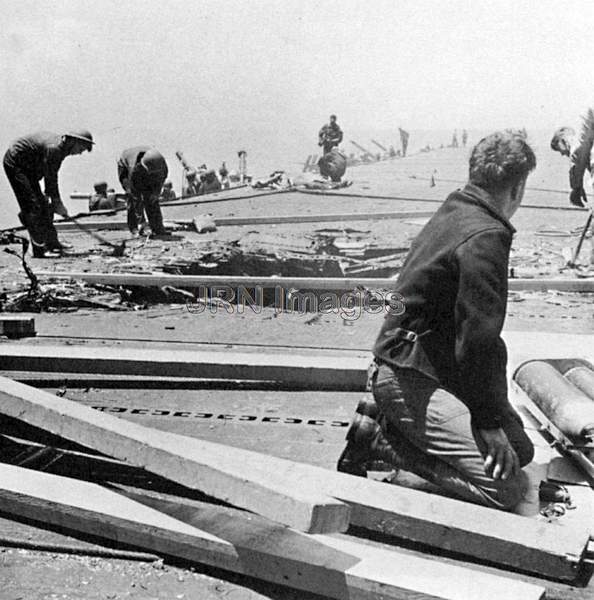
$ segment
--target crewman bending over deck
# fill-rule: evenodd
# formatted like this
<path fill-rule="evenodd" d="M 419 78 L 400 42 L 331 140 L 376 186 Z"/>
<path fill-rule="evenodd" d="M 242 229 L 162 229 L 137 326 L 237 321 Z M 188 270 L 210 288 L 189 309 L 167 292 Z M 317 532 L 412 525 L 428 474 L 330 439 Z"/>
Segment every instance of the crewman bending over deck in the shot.
<path fill-rule="evenodd" d="M 31 240 L 33 256 L 39 258 L 50 257 L 52 252 L 60 252 L 68 246 L 59 241 L 53 222 L 54 212 L 65 217 L 69 215 L 61 199 L 58 182 L 58 173 L 64 159 L 68 156 L 81 154 L 85 151 L 91 151 L 94 143 L 92 136 L 87 130 L 69 132 L 63 135 L 46 132 L 38 132 L 18 139 L 11 144 L 4 157 L 4 168 L 20 208 L 19 218 L 28 231 Z M 44 179 L 45 193 L 41 191 L 39 180 Z"/>
<path fill-rule="evenodd" d="M 156 149 L 146 146 L 140 146 L 124 150 L 117 164 L 118 168 L 118 177 L 123 188 L 127 194 L 127 220 L 129 229 L 133 233 L 160 235 L 165 235 L 162 215 L 158 199 L 162 188 L 168 174 L 168 168 L 164 158 Z M 148 218 L 149 228 L 145 218 L 145 211 Z"/>
<path fill-rule="evenodd" d="M 588 200 L 585 189 L 593 190 L 594 186 L 594 112 L 591 108 L 584 119 L 581 135 L 579 137 L 571 127 L 562 127 L 556 131 L 551 141 L 551 148 L 571 160 L 569 175 L 571 191 L 570 196 L 570 203 L 579 207 L 586 207 L 593 211 L 594 207 Z M 590 268 L 594 270 L 594 219 L 590 219 L 592 246 L 590 261 Z"/>
<path fill-rule="evenodd" d="M 507 353 L 500 335 L 506 312 L 508 260 L 514 229 L 509 220 L 520 205 L 528 175 L 536 166 L 535 154 L 519 132 L 498 132 L 481 140 L 471 153 L 467 186 L 450 194 L 413 243 L 397 282 L 404 309 L 388 313 L 375 345 L 369 384 L 374 397 L 362 401 L 347 436 L 348 443 L 338 462 L 338 470 L 365 476 L 367 461 L 381 460 L 413 472 L 461 499 L 500 509 L 512 509 L 523 497 L 527 481 L 521 469 L 533 459 L 533 446 L 524 431 L 521 420 L 508 401 L 506 373 Z"/>

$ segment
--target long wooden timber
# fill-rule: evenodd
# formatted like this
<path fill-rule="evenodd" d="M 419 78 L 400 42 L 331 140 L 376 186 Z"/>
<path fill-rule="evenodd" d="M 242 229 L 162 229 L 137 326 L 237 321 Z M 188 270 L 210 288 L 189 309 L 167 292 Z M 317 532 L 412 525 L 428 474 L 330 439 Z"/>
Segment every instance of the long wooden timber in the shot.
<path fill-rule="evenodd" d="M 262 191 L 247 194 L 229 195 L 225 195 L 237 188 L 233 188 L 229 190 L 214 192 L 207 194 L 196 196 L 185 197 L 181 199 L 160 204 L 162 210 L 171 207 L 217 203 L 231 201 L 237 201 L 278 195 L 296 191 L 292 188 L 278 189 L 262 189 Z"/>
<path fill-rule="evenodd" d="M 247 290 L 253 288 L 272 289 L 285 288 L 283 289 L 338 291 L 364 289 L 392 290 L 397 288 L 397 278 L 329 278 L 244 276 L 172 275 L 158 273 L 148 274 L 96 273 L 70 271 L 38 271 L 36 275 L 46 278 L 75 280 L 95 284 L 123 286 L 159 287 L 168 286 L 190 288 L 210 287 L 223 289 L 231 287 Z M 588 278 L 547 279 L 511 278 L 508 283 L 508 290 L 513 291 L 556 291 L 586 293 L 594 293 L 594 277 Z"/>
<path fill-rule="evenodd" d="M 0 343 L 0 369 L 6 371 L 23 371 L 65 374 L 70 373 L 93 374 L 97 376 L 118 376 L 178 378 L 264 382 L 273 382 L 297 389 L 365 391 L 367 368 L 372 358 L 371 353 L 360 351 L 343 351 L 339 355 L 326 353 L 306 354 L 283 353 L 277 349 L 252 352 L 197 350 L 168 350 L 80 345 L 49 345 L 38 343 Z M 583 359 L 594 363 L 594 335 L 547 334 L 542 332 L 504 331 L 502 336 L 508 348 L 508 373 L 511 380 L 514 370 L 525 361 L 537 359 Z"/>
<path fill-rule="evenodd" d="M 391 212 L 377 212 L 334 214 L 322 214 L 318 215 L 308 214 L 277 216 L 249 217 L 215 217 L 213 221 L 217 227 L 234 226 L 243 226 L 267 224 L 292 224 L 326 222 L 348 222 L 368 220 L 377 220 L 423 218 L 431 217 L 435 211 L 395 211 Z M 103 220 L 99 221 L 85 221 L 85 227 L 94 229 L 115 230 L 126 230 L 128 226 L 125 220 Z M 55 222 L 55 226 L 58 231 L 78 230 L 77 224 L 70 222 Z M 183 225 L 191 226 L 194 222 L 190 219 L 173 219 L 172 222 Z"/>
<path fill-rule="evenodd" d="M 573 581 L 587 550 L 589 532 L 585 530 L 581 536 L 558 525 L 509 514 L 416 490 L 410 490 L 261 454 L 150 429 L 5 379 L 1 379 L 0 412 L 23 422 L 137 466 L 181 484 L 245 508 L 252 508 L 261 514 L 292 526 L 304 522 L 293 513 L 299 511 L 298 503 L 292 508 L 285 498 L 292 493 L 302 497 L 315 492 L 319 497 L 339 499 L 351 507 L 350 523 L 360 527 L 551 578 Z M 266 496 L 257 496 L 260 489 L 265 490 Z"/>
<path fill-rule="evenodd" d="M 124 493 L 134 499 L 187 523 L 232 542 L 237 549 L 245 549 L 250 555 L 256 551 L 270 554 L 273 549 L 275 556 L 297 559 L 302 555 L 294 541 L 295 533 L 285 528 L 280 528 L 261 518 L 255 518 L 246 523 L 238 511 L 157 494 L 127 488 Z M 314 538 L 325 546 L 360 557 L 373 559 L 374 580 L 381 580 L 387 572 L 390 578 L 397 576 L 402 586 L 407 579 L 409 583 L 403 588 L 416 589 L 419 593 L 440 596 L 454 593 L 470 598 L 481 596 L 484 588 L 487 598 L 496 592 L 487 581 L 472 581 L 472 573 L 459 572 L 461 579 L 457 580 L 447 566 L 437 560 L 429 562 L 430 574 L 419 572 L 414 560 L 411 564 L 408 560 L 413 557 L 396 550 L 388 551 L 368 545 L 364 547 L 354 539 L 343 535 L 339 536 L 320 535 L 308 536 L 300 534 L 300 538 Z M 365 578 L 371 579 L 372 571 L 369 565 L 360 565 L 361 575 L 365 569 Z M 512 598 L 517 591 L 513 584 L 504 594 Z"/>
<path fill-rule="evenodd" d="M 176 557 L 341 600 L 345 598 L 372 600 L 414 598 L 432 600 L 473 600 L 477 595 L 488 600 L 539 600 L 545 592 L 542 587 L 408 555 L 400 552 L 371 548 L 354 541 L 306 535 L 236 510 L 195 502 L 190 505 L 152 499 L 155 508 L 141 495 L 123 495 L 95 484 L 0 464 L 0 509 L 9 514 L 103 538 L 136 545 L 160 554 Z"/>
<path fill-rule="evenodd" d="M 168 350 L 80 345 L 49 345 L 38 343 L 6 343 L 0 344 L 0 369 L 7 371 L 21 371 L 55 373 L 81 373 L 102 376 L 164 377 L 170 380 L 174 378 L 268 382 L 299 389 L 365 391 L 367 369 L 372 354 L 361 351 L 344 351 L 337 355 L 324 353 L 308 354 L 283 353 L 278 350 L 252 352 L 197 350 Z M 508 372 L 511 379 L 514 370 L 525 361 L 537 359 L 557 359 L 578 358 L 594 362 L 594 335 L 547 334 L 542 332 L 504 331 L 503 337 L 508 349 Z"/>
<path fill-rule="evenodd" d="M 370 359 L 367 355 L 355 355 L 335 357 L 329 356 L 268 353 L 193 351 L 148 350 L 136 348 L 123 348 L 111 349 L 99 346 L 53 346 L 38 344 L 1 343 L 0 348 L 0 369 L 7 370 L 71 373 L 94 373 L 98 374 L 176 377 L 254 381 L 276 381 L 302 389 L 324 389 L 365 390 L 366 372 Z"/>
<path fill-rule="evenodd" d="M 414 202 L 435 203 L 442 204 L 445 199 L 427 198 L 404 196 L 382 195 L 370 194 L 351 192 L 338 192 L 334 190 L 315 190 L 299 188 L 293 190 L 304 194 L 322 196 L 332 196 L 352 198 L 387 200 Z M 531 209 L 565 211 L 580 211 L 585 212 L 586 209 L 568 205 L 558 206 L 551 206 L 539 204 L 533 204 L 528 203 L 520 205 L 519 209 Z"/>
<path fill-rule="evenodd" d="M 0 378 L 0 398 L 5 405 L 0 410 L 4 414 L 132 464 L 141 467 L 210 496 L 305 531 L 314 532 L 327 532 L 344 531 L 348 527 L 350 510 L 345 504 L 322 494 L 307 485 L 295 486 L 274 468 L 267 464 L 268 456 L 160 431 L 125 421 L 5 378 Z"/>

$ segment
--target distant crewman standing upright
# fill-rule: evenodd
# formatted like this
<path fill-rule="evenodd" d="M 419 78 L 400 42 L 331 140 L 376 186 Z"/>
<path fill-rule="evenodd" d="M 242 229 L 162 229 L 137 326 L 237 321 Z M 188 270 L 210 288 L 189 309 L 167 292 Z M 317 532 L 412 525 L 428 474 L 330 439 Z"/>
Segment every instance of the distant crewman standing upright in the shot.
<path fill-rule="evenodd" d="M 53 252 L 60 252 L 68 246 L 59 242 L 53 220 L 54 212 L 66 218 L 69 214 L 61 199 L 58 184 L 58 173 L 63 160 L 68 156 L 81 154 L 85 151 L 91 152 L 94 142 L 90 132 L 83 130 L 75 130 L 62 135 L 48 132 L 39 132 L 22 137 L 12 142 L 4 157 L 4 169 L 20 208 L 19 218 L 28 231 L 31 240 L 33 256 L 37 258 L 51 257 Z M 44 179 L 45 192 L 42 192 L 39 182 Z"/>
<path fill-rule="evenodd" d="M 130 231 L 134 234 L 138 233 L 146 235 L 161 235 L 165 234 L 162 215 L 158 199 L 162 188 L 168 174 L 168 168 L 165 160 L 161 153 L 155 149 L 148 146 L 139 146 L 124 150 L 117 164 L 118 168 L 118 178 L 127 195 L 127 220 Z M 148 219 L 148 226 L 145 216 L 145 212 Z"/>
<path fill-rule="evenodd" d="M 409 133 L 401 128 L 399 128 L 400 138 L 401 138 L 402 152 L 402 156 L 406 158 L 409 138 Z"/>
<path fill-rule="evenodd" d="M 567 157 L 571 160 L 571 166 L 569 172 L 569 177 L 571 190 L 569 198 L 571 205 L 588 208 L 590 214 L 586 226 L 591 228 L 592 236 L 592 247 L 590 259 L 590 269 L 594 269 L 594 204 L 588 200 L 585 188 L 594 191 L 594 110 L 589 109 L 584 119 L 581 134 L 579 138 L 573 128 L 566 126 L 560 128 L 555 132 L 550 144 L 552 149 Z M 578 248 L 576 255 L 580 252 Z"/>
<path fill-rule="evenodd" d="M 337 123 L 337 119 L 336 115 L 330 115 L 329 123 L 324 125 L 319 132 L 319 138 L 318 145 L 322 147 L 324 154 L 329 153 L 333 148 L 338 146 L 342 142 L 343 136 L 343 132 Z"/>
<path fill-rule="evenodd" d="M 468 139 L 468 133 L 466 129 L 464 129 L 462 133 L 462 146 L 465 147 L 466 147 Z"/>

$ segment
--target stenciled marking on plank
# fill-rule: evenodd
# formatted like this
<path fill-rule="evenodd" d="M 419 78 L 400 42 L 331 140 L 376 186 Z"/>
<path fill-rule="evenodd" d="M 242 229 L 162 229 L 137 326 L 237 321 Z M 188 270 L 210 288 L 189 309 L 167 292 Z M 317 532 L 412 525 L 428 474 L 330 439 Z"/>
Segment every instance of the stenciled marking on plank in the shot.
<path fill-rule="evenodd" d="M 99 405 L 91 406 L 91 408 L 99 411 L 120 414 L 126 413 L 132 415 L 137 415 L 151 417 L 195 418 L 205 420 L 237 421 L 244 423 L 263 423 L 287 425 L 326 426 L 342 428 L 350 425 L 349 421 L 321 419 L 316 419 L 282 416 L 269 416 L 242 414 L 220 413 L 185 411 L 161 409 L 135 408 Z"/>

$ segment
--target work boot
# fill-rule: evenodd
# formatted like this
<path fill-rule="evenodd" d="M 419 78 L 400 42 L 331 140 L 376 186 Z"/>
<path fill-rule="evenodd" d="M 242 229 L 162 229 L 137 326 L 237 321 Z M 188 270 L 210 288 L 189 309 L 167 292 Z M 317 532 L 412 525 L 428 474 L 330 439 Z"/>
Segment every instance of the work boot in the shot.
<path fill-rule="evenodd" d="M 388 464 L 394 469 L 399 469 L 402 461 L 400 457 L 383 434 L 379 424 L 368 416 L 357 413 L 346 435 L 347 444 L 338 460 L 337 471 L 363 477 L 367 476 L 368 464 L 375 461 L 380 461 Z"/>
<path fill-rule="evenodd" d="M 371 393 L 365 393 L 357 405 L 356 412 L 361 415 L 367 416 L 374 420 L 377 420 L 380 414 L 380 410 Z"/>
<path fill-rule="evenodd" d="M 139 234 L 144 237 L 149 237 L 152 235 L 152 231 L 150 227 L 147 223 L 141 223 L 139 227 Z"/>
<path fill-rule="evenodd" d="M 61 254 L 58 252 L 49 249 L 44 246 L 40 246 L 32 243 L 32 253 L 34 258 L 59 258 Z"/>

